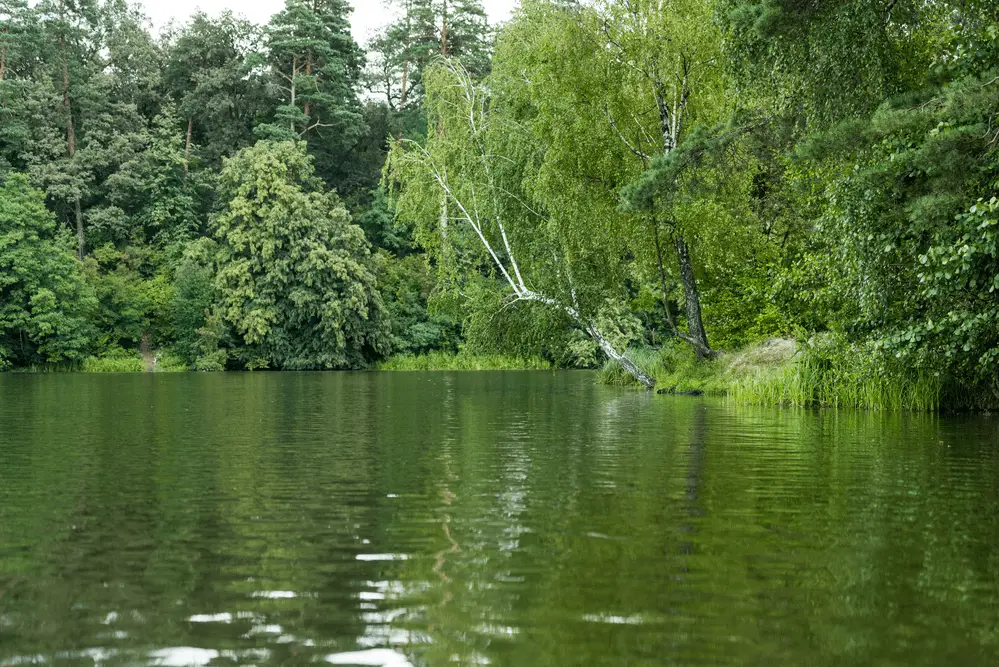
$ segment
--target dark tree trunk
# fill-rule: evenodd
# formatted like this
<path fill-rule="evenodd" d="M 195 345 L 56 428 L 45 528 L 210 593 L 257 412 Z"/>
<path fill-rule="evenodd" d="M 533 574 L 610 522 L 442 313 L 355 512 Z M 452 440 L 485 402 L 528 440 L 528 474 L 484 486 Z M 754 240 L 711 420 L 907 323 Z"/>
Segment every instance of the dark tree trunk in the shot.
<path fill-rule="evenodd" d="M 447 3 L 446 0 L 444 1 L 442 15 L 443 16 L 442 23 L 441 50 L 441 54 L 444 58 L 448 56 L 448 24 Z"/>
<path fill-rule="evenodd" d="M 188 127 L 187 128 L 185 148 L 184 171 L 186 176 L 189 172 L 189 163 L 192 143 L 193 125 L 193 117 L 189 117 Z"/>
<path fill-rule="evenodd" d="M 76 232 L 78 247 L 78 255 L 81 260 L 84 259 L 86 248 L 86 243 L 84 226 L 81 202 L 79 197 L 77 197 L 75 203 L 75 212 Z"/>
<path fill-rule="evenodd" d="M 70 93 L 70 83 L 68 69 L 68 62 L 64 53 L 63 60 L 63 104 L 66 115 L 67 133 L 67 145 L 69 156 L 74 158 L 76 151 L 76 139 L 71 100 Z"/>
<path fill-rule="evenodd" d="M 653 233 L 662 297 L 664 311 L 668 325 L 675 336 L 682 337 L 682 335 L 678 328 L 670 306 L 666 275 L 659 226 L 659 220 L 654 217 L 651 221 L 653 229 Z"/>
<path fill-rule="evenodd" d="M 675 238 L 675 243 L 685 297 L 685 306 L 688 323 L 689 335 L 685 335 L 678 331 L 669 309 L 658 229 L 658 221 L 654 221 L 655 239 L 667 318 L 674 329 L 675 334 L 694 348 L 698 359 L 713 358 L 714 353 L 709 346 L 702 318 L 699 294 L 689 248 L 682 234 L 677 232 Z M 688 93 L 687 86 L 687 76 L 685 70 L 679 94 L 681 98 L 671 105 L 668 98 L 668 89 L 659 78 L 653 80 L 653 90 L 658 111 L 665 155 L 670 154 L 679 144 Z"/>
<path fill-rule="evenodd" d="M 306 76 L 311 78 L 312 74 L 312 57 L 311 52 L 307 55 L 306 70 Z M 304 114 L 307 119 L 311 119 L 311 103 L 307 100 L 304 106 Z M 308 128 L 309 120 L 306 121 Z"/>
<path fill-rule="evenodd" d="M 713 358 L 714 354 L 709 345 L 703 323 L 701 311 L 699 292 L 688 245 L 681 234 L 676 235 L 676 246 L 680 269 L 685 295 L 685 304 L 691 343 L 699 359 Z"/>
<path fill-rule="evenodd" d="M 7 45 L 5 41 L 0 49 L 0 81 L 4 80 L 6 65 L 6 61 Z M 9 33 L 9 29 L 5 27 L 2 32 L 5 35 Z"/>
<path fill-rule="evenodd" d="M 676 248 L 681 269 L 681 278 L 684 285 L 687 315 L 690 322 L 690 334 L 685 333 L 679 329 L 671 308 L 668 288 L 658 219 L 653 218 L 652 223 L 664 312 L 669 326 L 673 334 L 693 347 L 699 358 L 712 358 L 714 354 L 708 343 L 701 316 L 699 294 L 688 248 L 683 236 L 677 236 Z"/>

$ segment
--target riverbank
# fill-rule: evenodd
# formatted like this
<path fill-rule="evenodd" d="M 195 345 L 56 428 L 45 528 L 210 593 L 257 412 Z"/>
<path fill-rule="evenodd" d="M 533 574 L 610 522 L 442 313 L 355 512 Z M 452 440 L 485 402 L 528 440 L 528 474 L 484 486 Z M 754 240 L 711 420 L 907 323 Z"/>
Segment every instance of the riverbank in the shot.
<path fill-rule="evenodd" d="M 697 361 L 692 351 L 684 345 L 667 345 L 660 349 L 630 349 L 629 357 L 656 380 L 659 393 L 691 393 L 727 397 L 744 405 L 799 407 L 840 407 L 889 412 L 984 411 L 996 410 L 998 401 L 965 387 L 947 387 L 939 377 L 915 374 L 905 369 L 876 363 L 871 355 L 826 342 L 801 345 L 792 340 L 774 339 L 733 352 L 720 352 L 715 360 Z M 396 372 L 552 370 L 551 363 L 536 357 L 434 352 L 419 356 L 403 355 L 392 357 L 372 366 L 374 371 Z M 77 364 L 21 369 L 17 372 L 141 373 L 146 372 L 188 372 L 191 368 L 167 350 L 144 356 L 139 352 L 120 350 L 97 357 L 90 357 Z M 635 379 L 610 360 L 597 372 L 598 382 L 609 386 L 639 387 Z"/>
<path fill-rule="evenodd" d="M 552 370 L 552 365 L 540 358 L 502 355 L 480 355 L 461 353 L 432 352 L 424 355 L 400 355 L 391 357 L 374 365 L 371 370 L 393 372 L 418 371 L 494 371 L 517 370 Z M 144 354 L 136 351 L 117 350 L 101 356 L 91 356 L 78 363 L 68 363 L 13 369 L 18 373 L 101 373 L 194 372 L 193 368 L 178 357 L 164 350 Z"/>
<path fill-rule="evenodd" d="M 802 346 L 792 340 L 774 339 L 734 352 L 720 352 L 717 359 L 698 362 L 692 352 L 681 346 L 667 346 L 660 350 L 629 350 L 629 356 L 656 379 L 659 390 L 669 392 L 702 392 L 708 395 L 727 396 L 740 403 L 763 406 L 815 407 L 844 407 L 893 412 L 928 412 L 943 409 L 982 409 L 989 406 L 978 405 L 968 396 L 948 392 L 939 377 L 915 374 L 902 369 L 889 369 L 872 361 L 871 356 L 826 345 Z M 611 385 L 631 386 L 637 383 L 615 363 L 609 361 L 599 372 L 600 382 Z"/>
<path fill-rule="evenodd" d="M 161 352 L 145 355 L 137 351 L 116 350 L 105 355 L 88 357 L 77 363 L 63 363 L 12 369 L 16 373 L 128 373 L 165 372 L 174 373 L 191 371 L 190 367 L 179 358 L 168 352 Z"/>

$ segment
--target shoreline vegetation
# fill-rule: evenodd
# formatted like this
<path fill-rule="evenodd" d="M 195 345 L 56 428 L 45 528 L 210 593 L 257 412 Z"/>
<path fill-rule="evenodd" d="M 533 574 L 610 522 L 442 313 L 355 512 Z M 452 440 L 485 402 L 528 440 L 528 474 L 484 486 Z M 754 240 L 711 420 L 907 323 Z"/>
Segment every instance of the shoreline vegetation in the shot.
<path fill-rule="evenodd" d="M 493 354 L 489 355 L 479 355 L 462 352 L 456 353 L 432 352 L 422 355 L 397 355 L 377 364 L 373 370 L 398 372 L 415 371 L 526 371 L 553 370 L 552 364 L 540 358 Z"/>
<path fill-rule="evenodd" d="M 668 393 L 705 392 L 759 405 L 838 406 L 890 411 L 989 411 L 999 402 L 999 2 L 956 0 L 593 0 L 522 0 L 507 22 L 492 25 L 482 0 L 387 0 L 386 24 L 363 45 L 352 39 L 350 4 L 337 0 L 285 0 L 266 24 L 199 12 L 156 33 L 138 6 L 111 0 L 75 2 L 0 2 L 0 370 L 113 372 L 231 371 L 599 369 L 600 382 Z"/>
<path fill-rule="evenodd" d="M 740 404 L 764 407 L 825 408 L 850 408 L 880 412 L 989 411 L 995 404 L 949 388 L 942 378 L 862 365 L 840 354 L 842 347 L 828 340 L 801 345 L 791 339 L 772 339 L 732 352 L 718 352 L 713 360 L 701 360 L 679 341 L 657 350 L 648 348 L 630 348 L 626 355 L 655 379 L 660 393 L 702 395 L 728 398 Z M 580 370 L 559 367 L 539 357 L 461 352 L 433 352 L 421 355 L 397 355 L 368 368 L 375 372 L 452 372 Z M 81 372 L 86 373 L 172 373 L 197 372 L 175 355 L 160 350 L 152 367 L 140 352 L 121 351 L 112 355 L 88 358 L 78 365 L 46 366 L 17 370 L 21 373 Z M 644 386 L 612 359 L 597 369 L 586 369 L 595 373 L 599 384 L 640 390 Z"/>
<path fill-rule="evenodd" d="M 628 355 L 650 372 L 663 392 L 680 394 L 692 392 L 716 396 L 726 396 L 740 404 L 767 407 L 813 407 L 852 408 L 882 412 L 931 412 L 941 410 L 989 410 L 990 404 L 952 390 L 938 377 L 872 365 L 867 358 L 842 354 L 842 348 L 829 341 L 814 341 L 804 345 L 785 339 L 773 339 L 735 352 L 719 352 L 715 359 L 699 362 L 693 354 L 683 348 L 667 346 L 661 350 L 630 350 Z M 600 382 L 611 385 L 638 386 L 616 363 L 608 362 L 599 372 Z"/>

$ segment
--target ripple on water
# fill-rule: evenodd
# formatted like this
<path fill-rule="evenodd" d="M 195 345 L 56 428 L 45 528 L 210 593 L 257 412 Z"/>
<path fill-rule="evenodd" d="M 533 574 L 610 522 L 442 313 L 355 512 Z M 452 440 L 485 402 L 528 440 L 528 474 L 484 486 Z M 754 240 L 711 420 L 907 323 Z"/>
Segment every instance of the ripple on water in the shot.
<path fill-rule="evenodd" d="M 0 377 L 0 664 L 125 664 L 130 665 L 315 664 L 433 667 L 440 665 L 808 665 L 999 665 L 999 490 L 999 433 L 994 420 L 744 408 L 721 401 L 672 398 L 597 386 L 589 374 L 495 374 L 262 374 L 160 377 Z"/>

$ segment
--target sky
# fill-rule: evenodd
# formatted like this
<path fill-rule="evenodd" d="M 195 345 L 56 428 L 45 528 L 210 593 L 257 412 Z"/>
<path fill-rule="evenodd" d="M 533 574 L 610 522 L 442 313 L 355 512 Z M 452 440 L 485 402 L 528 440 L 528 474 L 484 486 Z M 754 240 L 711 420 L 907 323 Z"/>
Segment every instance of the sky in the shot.
<path fill-rule="evenodd" d="M 172 18 L 183 20 L 192 14 L 198 8 L 210 14 L 215 14 L 225 9 L 230 9 L 245 16 L 256 23 L 264 23 L 285 4 L 282 0 L 139 0 L 156 27 L 161 27 Z M 383 0 L 351 0 L 355 10 L 352 16 L 355 39 L 363 43 L 374 29 L 388 22 L 389 14 L 385 7 Z M 484 4 L 493 22 L 504 20 L 508 18 L 517 0 L 484 0 Z"/>

